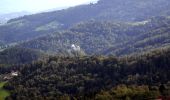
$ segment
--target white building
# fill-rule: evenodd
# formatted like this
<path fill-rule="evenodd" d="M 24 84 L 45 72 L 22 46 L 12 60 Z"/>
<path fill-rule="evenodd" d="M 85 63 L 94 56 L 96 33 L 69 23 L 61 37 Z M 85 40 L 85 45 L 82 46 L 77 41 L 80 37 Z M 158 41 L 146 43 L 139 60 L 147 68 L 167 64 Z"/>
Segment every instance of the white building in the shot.
<path fill-rule="evenodd" d="M 78 46 L 74 44 L 71 45 L 72 50 L 76 51 L 80 51 L 81 50 L 80 46 Z"/>
<path fill-rule="evenodd" d="M 18 76 L 19 73 L 17 72 L 11 72 L 11 76 Z"/>

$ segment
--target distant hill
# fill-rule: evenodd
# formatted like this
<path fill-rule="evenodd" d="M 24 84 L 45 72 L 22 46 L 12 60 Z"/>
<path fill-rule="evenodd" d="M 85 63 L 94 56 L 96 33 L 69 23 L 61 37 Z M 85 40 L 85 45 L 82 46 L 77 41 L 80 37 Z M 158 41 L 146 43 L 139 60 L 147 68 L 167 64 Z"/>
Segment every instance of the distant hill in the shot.
<path fill-rule="evenodd" d="M 155 100 L 160 97 L 167 98 L 170 94 L 170 24 L 170 0 L 100 0 L 95 4 L 82 5 L 66 9 L 29 15 L 11 19 L 4 24 L 0 24 L 0 80 L 6 82 L 3 87 L 3 89 L 9 92 L 10 96 L 5 99 L 10 100 L 35 100 L 33 99 L 42 100 L 124 100 Z M 9 78 L 11 72 L 16 72 L 18 72 L 18 76 Z"/>
<path fill-rule="evenodd" d="M 56 11 L 37 14 L 22 17 L 10 20 L 6 25 L 0 26 L 0 40 L 7 42 L 5 43 L 16 42 L 21 41 L 27 39 L 31 39 L 35 37 L 39 36 L 43 34 L 52 33 L 61 30 L 66 29 L 77 23 L 84 21 L 87 21 L 92 19 L 97 20 L 106 20 L 118 22 L 127 22 L 142 21 L 150 18 L 154 16 L 158 16 L 163 15 L 161 16 L 166 16 L 170 14 L 169 5 L 170 5 L 170 1 L 168 0 L 100 0 L 99 2 L 95 4 L 83 5 L 62 10 Z"/>
<path fill-rule="evenodd" d="M 170 18 L 168 17 L 155 17 L 145 21 L 139 22 L 130 22 L 132 23 L 127 22 L 123 23 L 123 22 L 119 23 L 104 21 L 93 21 L 83 22 L 78 24 L 71 28 L 67 31 L 60 32 L 56 32 L 56 33 L 43 36 L 39 38 L 28 41 L 21 44 L 19 46 L 27 48 L 35 49 L 44 51 L 45 52 L 51 54 L 59 54 L 64 52 L 68 52 L 72 44 L 76 44 L 80 46 L 83 51 L 88 55 L 95 55 L 93 54 L 102 55 L 115 55 L 119 56 L 124 55 L 135 53 L 140 53 L 151 50 L 152 49 L 158 48 L 165 47 L 170 45 L 170 33 L 169 35 L 170 28 L 169 30 L 170 24 Z"/>
<path fill-rule="evenodd" d="M 25 15 L 29 15 L 31 13 L 24 11 L 20 12 L 16 12 L 4 14 L 0 14 L 0 23 L 3 24 L 10 20 L 11 19 L 12 19 L 24 16 Z"/>

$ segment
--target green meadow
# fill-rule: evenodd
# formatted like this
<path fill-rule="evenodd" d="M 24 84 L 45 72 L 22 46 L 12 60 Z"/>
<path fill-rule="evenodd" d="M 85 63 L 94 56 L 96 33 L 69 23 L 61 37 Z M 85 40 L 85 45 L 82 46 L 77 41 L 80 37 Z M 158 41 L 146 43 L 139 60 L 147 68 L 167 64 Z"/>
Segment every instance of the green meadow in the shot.
<path fill-rule="evenodd" d="M 3 86 L 7 83 L 5 82 L 0 82 L 0 100 L 5 100 L 6 97 L 10 95 L 11 94 L 7 91 L 3 89 Z"/>

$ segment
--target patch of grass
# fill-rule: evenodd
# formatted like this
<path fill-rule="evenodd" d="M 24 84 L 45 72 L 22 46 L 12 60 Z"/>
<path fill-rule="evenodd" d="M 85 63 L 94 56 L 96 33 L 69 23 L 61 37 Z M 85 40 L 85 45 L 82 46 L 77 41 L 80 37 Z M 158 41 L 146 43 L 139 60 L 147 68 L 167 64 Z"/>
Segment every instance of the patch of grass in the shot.
<path fill-rule="evenodd" d="M 6 97 L 10 95 L 11 94 L 7 91 L 3 89 L 0 89 L 0 100 L 5 100 Z"/>
<path fill-rule="evenodd" d="M 10 95 L 10 93 L 4 89 L 3 90 L 3 86 L 8 82 L 0 82 L 0 100 L 5 100 L 6 97 Z"/>
<path fill-rule="evenodd" d="M 3 87 L 7 82 L 0 82 L 0 89 L 4 88 Z"/>

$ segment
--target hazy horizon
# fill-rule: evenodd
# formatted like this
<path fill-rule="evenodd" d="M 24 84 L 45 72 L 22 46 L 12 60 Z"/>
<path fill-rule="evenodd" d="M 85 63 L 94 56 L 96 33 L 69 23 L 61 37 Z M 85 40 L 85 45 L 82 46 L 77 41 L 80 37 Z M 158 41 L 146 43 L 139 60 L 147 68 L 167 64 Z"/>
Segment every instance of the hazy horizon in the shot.
<path fill-rule="evenodd" d="M 57 0 L 2 0 L 0 3 L 0 14 L 4 14 L 17 12 L 21 12 L 25 11 L 27 12 L 34 13 L 38 12 L 45 11 L 53 9 L 59 9 L 57 10 L 61 9 L 74 6 L 83 4 L 94 3 L 95 3 L 99 0 L 63 0 L 65 1 Z"/>

